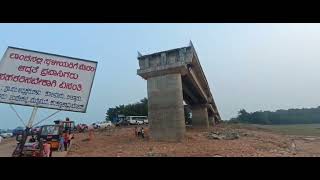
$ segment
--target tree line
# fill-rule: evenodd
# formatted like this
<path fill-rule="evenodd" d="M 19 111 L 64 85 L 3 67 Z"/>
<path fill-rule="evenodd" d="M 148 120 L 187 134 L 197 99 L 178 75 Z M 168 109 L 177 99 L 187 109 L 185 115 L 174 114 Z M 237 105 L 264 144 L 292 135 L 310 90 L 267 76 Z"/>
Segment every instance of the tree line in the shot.
<path fill-rule="evenodd" d="M 271 111 L 258 111 L 250 113 L 245 110 L 246 109 L 241 109 L 238 113 L 237 117 L 230 119 L 229 123 L 241 123 L 262 124 L 279 124 L 277 125 L 284 124 L 305 124 L 320 123 L 320 106 L 314 108 L 291 109 L 285 110 L 278 110 L 273 112 Z"/>
<path fill-rule="evenodd" d="M 106 113 L 106 120 L 109 120 L 113 122 L 117 121 L 118 115 L 131 116 L 148 116 L 148 100 L 147 98 L 143 98 L 138 102 L 131 104 L 124 105 L 124 104 L 109 108 Z M 191 122 L 191 116 L 190 118 L 191 113 L 191 109 L 186 107 L 184 107 L 184 112 L 186 124 L 190 124 Z"/>
<path fill-rule="evenodd" d="M 109 120 L 115 122 L 118 116 L 118 115 L 131 116 L 147 116 L 148 114 L 148 100 L 147 98 L 143 98 L 138 102 L 132 104 L 122 105 L 116 106 L 108 109 L 106 115 L 106 120 Z"/>

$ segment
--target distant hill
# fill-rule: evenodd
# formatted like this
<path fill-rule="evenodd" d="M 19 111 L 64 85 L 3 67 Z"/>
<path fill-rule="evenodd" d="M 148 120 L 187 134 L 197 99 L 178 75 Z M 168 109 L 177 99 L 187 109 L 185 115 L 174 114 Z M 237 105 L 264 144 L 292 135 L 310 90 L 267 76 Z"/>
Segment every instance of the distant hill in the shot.
<path fill-rule="evenodd" d="M 262 124 L 307 124 L 320 123 L 320 106 L 319 106 L 315 108 L 290 109 L 286 110 L 278 110 L 273 112 L 271 111 L 258 111 L 250 113 L 248 113 L 245 109 L 241 109 L 238 113 L 238 117 L 233 118 L 228 122 L 235 123 L 241 123 Z"/>

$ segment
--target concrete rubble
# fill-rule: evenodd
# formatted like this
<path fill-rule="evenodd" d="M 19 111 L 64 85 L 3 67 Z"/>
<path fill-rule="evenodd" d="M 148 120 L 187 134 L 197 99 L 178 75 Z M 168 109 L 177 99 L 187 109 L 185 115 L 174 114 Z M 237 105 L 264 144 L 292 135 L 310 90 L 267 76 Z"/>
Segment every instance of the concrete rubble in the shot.
<path fill-rule="evenodd" d="M 213 132 L 209 132 L 207 136 L 209 140 L 210 139 L 223 140 L 230 140 L 239 139 L 240 137 L 239 133 L 235 132 L 221 132 L 215 131 L 217 132 L 211 131 Z"/>

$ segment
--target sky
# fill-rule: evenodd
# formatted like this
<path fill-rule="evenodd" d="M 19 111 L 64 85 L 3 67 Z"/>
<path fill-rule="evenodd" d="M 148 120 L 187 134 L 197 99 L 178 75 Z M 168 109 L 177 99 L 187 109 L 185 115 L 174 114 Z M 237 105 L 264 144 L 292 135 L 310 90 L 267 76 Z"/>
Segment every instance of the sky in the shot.
<path fill-rule="evenodd" d="M 138 64 L 137 51 L 146 54 L 187 46 L 191 39 L 195 48 L 221 116 L 224 121 L 236 116 L 238 111 L 243 108 L 250 112 L 261 110 L 271 110 L 297 108 L 307 108 L 320 106 L 320 70 L 320 24 L 245 24 L 214 23 L 210 24 L 182 24 L 178 23 L 160 24 L 137 24 L 133 23 L 125 24 L 116 23 L 112 24 L 76 24 L 72 23 L 52 24 L 16 24 L 0 24 L 0 58 L 4 53 L 7 46 L 11 46 L 97 61 L 98 65 L 86 113 L 60 112 L 43 123 L 51 124 L 53 120 L 68 117 L 78 123 L 91 123 L 104 120 L 107 109 L 122 104 L 134 103 L 147 96 L 147 82 L 137 75 Z M 0 104 L 0 129 L 13 128 L 23 125 L 8 104 Z M 32 111 L 32 107 L 20 106 L 14 106 L 26 124 L 29 119 Z M 56 111 L 40 108 L 37 113 L 36 122 Z"/>

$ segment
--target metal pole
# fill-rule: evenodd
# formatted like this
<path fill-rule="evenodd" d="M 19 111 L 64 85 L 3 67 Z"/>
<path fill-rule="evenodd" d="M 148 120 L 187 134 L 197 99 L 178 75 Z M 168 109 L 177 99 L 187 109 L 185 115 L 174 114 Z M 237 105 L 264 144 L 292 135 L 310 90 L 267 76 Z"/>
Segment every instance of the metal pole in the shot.
<path fill-rule="evenodd" d="M 38 107 L 34 107 L 29 121 L 27 127 L 30 128 L 31 128 L 34 121 L 35 117 Z"/>
<path fill-rule="evenodd" d="M 15 113 L 24 126 L 26 126 L 23 120 L 13 106 L 11 104 L 9 105 L 10 107 Z"/>
<path fill-rule="evenodd" d="M 60 112 L 60 110 L 59 110 L 55 112 L 49 116 L 41 120 L 33 125 L 34 126 L 36 126 L 42 122 L 48 119 L 56 114 Z"/>

